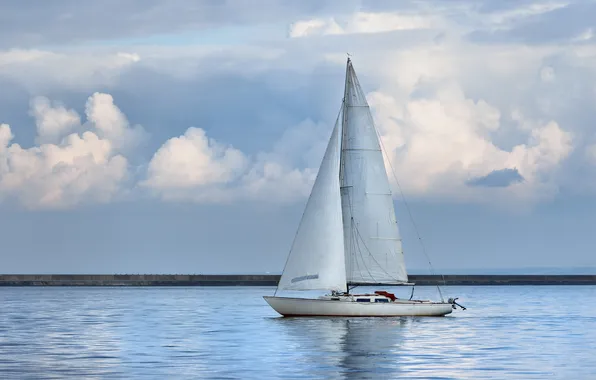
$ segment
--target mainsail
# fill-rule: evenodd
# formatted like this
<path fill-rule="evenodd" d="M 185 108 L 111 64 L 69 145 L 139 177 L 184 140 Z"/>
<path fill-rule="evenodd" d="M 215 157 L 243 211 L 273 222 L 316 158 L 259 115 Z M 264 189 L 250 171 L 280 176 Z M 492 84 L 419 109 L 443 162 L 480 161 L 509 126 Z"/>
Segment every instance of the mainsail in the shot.
<path fill-rule="evenodd" d="M 344 98 L 340 115 L 337 120 L 309 198 L 277 289 L 292 290 L 314 290 L 318 289 L 344 291 L 349 284 L 402 284 L 408 281 L 399 233 L 391 193 L 378 138 L 369 107 L 350 60 L 348 58 Z"/>
<path fill-rule="evenodd" d="M 278 285 L 278 289 L 293 290 L 305 290 L 318 289 L 342 291 L 346 289 L 346 271 L 345 267 L 342 216 L 339 183 L 340 139 L 341 117 L 340 113 L 328 145 L 299 226 L 284 270 Z"/>
<path fill-rule="evenodd" d="M 340 177 L 343 216 L 345 257 L 348 283 L 353 284 L 381 283 L 387 284 L 408 283 L 401 240 L 395 215 L 394 207 L 381 149 L 369 106 L 361 88 L 352 64 L 348 58 L 346 73 L 342 127 L 342 139 Z"/>

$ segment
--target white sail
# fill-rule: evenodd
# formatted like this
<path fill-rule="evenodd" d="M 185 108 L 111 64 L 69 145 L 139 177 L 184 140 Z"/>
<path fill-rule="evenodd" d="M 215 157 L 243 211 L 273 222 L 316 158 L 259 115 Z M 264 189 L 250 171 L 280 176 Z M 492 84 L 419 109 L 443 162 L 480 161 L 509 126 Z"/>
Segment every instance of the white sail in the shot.
<path fill-rule="evenodd" d="M 339 182 L 340 140 L 341 115 L 337 121 L 328 145 L 299 226 L 284 270 L 278 285 L 278 289 L 287 290 L 327 290 L 346 291 L 346 275 L 344 251 L 342 216 Z"/>
<path fill-rule="evenodd" d="M 340 178 L 344 229 L 345 263 L 348 283 L 353 284 L 379 283 L 394 284 L 408 282 L 399 230 L 395 216 L 394 207 L 379 141 L 367 101 L 358 81 L 350 60 L 348 60 L 345 86 Z"/>

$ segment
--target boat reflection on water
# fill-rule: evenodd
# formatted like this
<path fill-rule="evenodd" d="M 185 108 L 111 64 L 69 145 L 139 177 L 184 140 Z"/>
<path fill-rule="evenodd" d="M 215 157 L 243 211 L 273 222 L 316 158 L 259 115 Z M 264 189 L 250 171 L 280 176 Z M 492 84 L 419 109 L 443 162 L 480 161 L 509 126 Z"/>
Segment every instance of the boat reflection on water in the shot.
<path fill-rule="evenodd" d="M 276 325 L 276 329 L 288 335 L 290 340 L 294 343 L 292 353 L 297 370 L 313 374 L 325 374 L 325 378 L 344 379 L 383 378 L 392 378 L 402 372 L 401 365 L 396 358 L 399 354 L 407 331 L 411 325 L 417 323 L 415 318 L 396 318 L 271 318 L 272 322 Z"/>
<path fill-rule="evenodd" d="M 483 354 L 474 351 L 471 342 L 475 341 L 475 334 L 458 322 L 456 318 L 397 317 L 393 318 L 366 317 L 352 318 L 287 318 L 279 317 L 270 319 L 272 329 L 291 353 L 292 362 L 285 366 L 277 364 L 278 368 L 299 373 L 306 373 L 332 379 L 382 379 L 405 378 L 482 378 L 483 372 L 479 367 Z"/>

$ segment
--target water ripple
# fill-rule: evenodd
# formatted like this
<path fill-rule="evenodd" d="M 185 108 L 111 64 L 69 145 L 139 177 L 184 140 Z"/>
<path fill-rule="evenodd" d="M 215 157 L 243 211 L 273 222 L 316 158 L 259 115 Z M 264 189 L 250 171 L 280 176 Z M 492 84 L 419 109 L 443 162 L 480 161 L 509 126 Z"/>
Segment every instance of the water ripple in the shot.
<path fill-rule="evenodd" d="M 237 287 L 214 288 L 0 288 L 0 373 L 7 378 L 123 378 L 292 379 L 377 379 L 382 378 L 437 379 L 478 379 L 501 378 L 528 379 L 596 379 L 596 315 L 593 304 L 596 294 L 596 287 L 511 287 L 446 287 L 444 293 L 458 296 L 469 309 L 444 318 L 280 318 L 260 297 L 272 293 L 272 288 Z M 431 292 L 432 288 L 419 287 L 417 295 Z"/>

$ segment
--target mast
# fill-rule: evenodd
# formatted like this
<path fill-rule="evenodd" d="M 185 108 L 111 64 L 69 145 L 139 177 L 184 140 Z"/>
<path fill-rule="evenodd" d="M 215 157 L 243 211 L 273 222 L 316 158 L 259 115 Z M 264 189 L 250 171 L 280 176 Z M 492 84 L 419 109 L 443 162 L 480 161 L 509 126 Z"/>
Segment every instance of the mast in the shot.
<path fill-rule="evenodd" d="M 340 193 L 342 204 L 342 219 L 344 227 L 344 253 L 346 260 L 346 272 L 348 271 L 347 261 L 349 245 L 346 245 L 345 228 L 346 223 L 351 223 L 351 219 L 346 221 L 346 216 L 343 210 L 344 206 L 344 198 L 348 196 L 347 191 L 348 187 L 344 185 L 344 179 L 345 161 L 343 153 L 343 148 L 346 135 L 344 126 L 347 125 L 347 118 L 348 116 L 346 100 L 348 96 L 349 70 L 351 64 L 351 60 L 348 54 L 344 87 L 344 96 L 342 100 L 342 120 L 340 128 L 341 129 L 340 150 L 340 169 L 339 173 Z M 349 293 L 350 289 L 349 282 L 349 275 L 346 273 L 346 293 Z"/>

